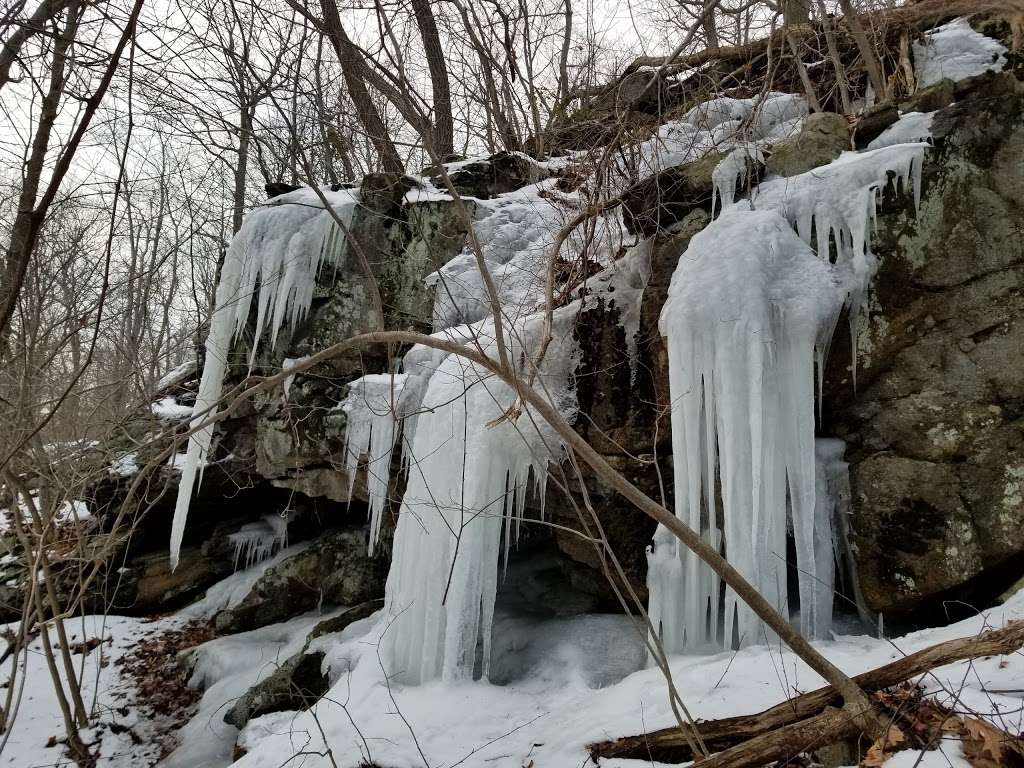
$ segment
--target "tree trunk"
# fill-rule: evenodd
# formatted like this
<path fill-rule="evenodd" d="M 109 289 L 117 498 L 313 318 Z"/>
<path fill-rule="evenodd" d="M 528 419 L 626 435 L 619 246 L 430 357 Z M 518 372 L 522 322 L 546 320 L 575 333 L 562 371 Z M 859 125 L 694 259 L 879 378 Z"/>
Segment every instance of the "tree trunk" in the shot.
<path fill-rule="evenodd" d="M 432 135 L 434 152 L 443 160 L 454 152 L 454 130 L 449 80 L 445 58 L 445 53 L 440 40 L 434 16 L 430 6 L 430 0 L 412 0 L 412 6 L 424 48 L 430 73 L 433 99 L 434 119 Z"/>
<path fill-rule="evenodd" d="M 879 101 L 885 101 L 887 97 L 885 82 L 882 73 L 881 67 L 859 17 L 850 0 L 839 0 L 844 19 L 863 59 L 868 73 L 870 83 Z"/>
<path fill-rule="evenodd" d="M 365 84 L 367 66 L 358 50 L 349 38 L 343 27 L 335 0 L 320 0 L 325 25 L 340 64 L 348 93 L 354 104 L 359 118 L 379 158 L 384 171 L 399 174 L 404 172 L 404 165 L 391 138 L 389 137 L 380 114 L 372 100 Z"/>
<path fill-rule="evenodd" d="M 804 24 L 808 24 L 810 20 L 810 0 L 784 0 L 782 5 L 784 25 L 789 26 Z"/>
<path fill-rule="evenodd" d="M 240 230 L 244 214 L 245 194 L 245 187 L 247 174 L 249 150 L 252 134 L 252 117 L 249 105 L 243 105 L 240 116 L 239 137 L 237 155 L 237 161 L 233 173 L 232 210 L 232 234 L 236 233 Z"/>
<path fill-rule="evenodd" d="M 4 331 L 0 350 L 6 345 L 10 323 L 34 244 L 37 229 L 42 223 L 37 220 L 35 207 L 53 129 L 58 113 L 65 80 L 65 70 L 68 49 L 77 32 L 77 21 L 79 5 L 76 1 L 68 8 L 66 22 L 54 41 L 49 86 L 42 100 L 38 122 L 29 157 L 24 169 L 22 188 L 19 195 L 17 212 L 14 219 L 4 263 L 3 282 L 0 286 L 0 326 Z"/>

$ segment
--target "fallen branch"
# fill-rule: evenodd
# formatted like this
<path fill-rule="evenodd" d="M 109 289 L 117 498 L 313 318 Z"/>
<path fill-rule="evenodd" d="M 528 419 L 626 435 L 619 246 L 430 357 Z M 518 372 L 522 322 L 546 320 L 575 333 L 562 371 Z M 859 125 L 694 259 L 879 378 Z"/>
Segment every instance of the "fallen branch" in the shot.
<path fill-rule="evenodd" d="M 747 765 L 760 765 L 783 757 L 775 752 L 777 746 L 784 746 L 789 756 L 801 751 L 836 742 L 860 732 L 848 713 L 833 709 L 842 699 L 832 687 L 825 687 L 799 696 L 756 714 L 698 722 L 697 727 L 709 750 L 720 752 L 700 764 L 709 768 L 736 768 Z M 853 681 L 864 691 L 873 692 L 888 688 L 947 664 L 974 658 L 1012 653 L 1024 646 L 1024 621 L 1014 621 L 1002 628 L 971 637 L 952 640 L 937 644 L 855 677 Z M 677 726 L 647 733 L 593 744 L 589 748 L 593 757 L 616 757 L 673 761 L 693 760 L 685 734 Z M 749 762 L 750 756 L 756 756 L 756 762 Z M 820 741 L 827 736 L 831 741 Z"/>

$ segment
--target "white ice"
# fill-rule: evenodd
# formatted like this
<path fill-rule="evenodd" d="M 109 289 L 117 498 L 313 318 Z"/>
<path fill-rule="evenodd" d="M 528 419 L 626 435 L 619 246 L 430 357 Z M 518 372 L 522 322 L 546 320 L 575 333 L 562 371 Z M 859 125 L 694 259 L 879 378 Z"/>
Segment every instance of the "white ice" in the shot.
<path fill-rule="evenodd" d="M 247 570 L 254 565 L 264 562 L 288 546 L 288 516 L 281 514 L 269 514 L 263 516 L 261 520 L 245 524 L 237 531 L 229 535 L 228 539 L 233 547 L 233 566 L 236 571 L 240 567 Z"/>
<path fill-rule="evenodd" d="M 935 112 L 922 113 L 918 112 L 910 112 L 902 115 L 898 121 L 887 128 L 867 145 L 867 150 L 872 150 L 899 144 L 919 142 L 930 142 L 932 137 L 931 125 Z"/>
<path fill-rule="evenodd" d="M 913 51 L 918 88 L 926 87 L 946 78 L 956 81 L 992 70 L 999 71 L 1003 68 L 1007 49 L 997 41 L 975 31 L 966 19 L 959 18 L 929 32 L 924 43 L 913 43 Z"/>

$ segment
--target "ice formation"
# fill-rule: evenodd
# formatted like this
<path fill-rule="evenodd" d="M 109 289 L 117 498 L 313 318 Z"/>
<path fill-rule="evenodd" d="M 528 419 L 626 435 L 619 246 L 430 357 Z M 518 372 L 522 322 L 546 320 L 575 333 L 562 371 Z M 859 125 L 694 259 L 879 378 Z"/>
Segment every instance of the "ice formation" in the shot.
<path fill-rule="evenodd" d="M 668 167 L 697 160 L 712 151 L 727 151 L 750 142 L 758 143 L 780 140 L 798 132 L 808 111 L 805 99 L 799 95 L 771 92 L 762 97 L 738 98 L 722 96 L 702 103 L 687 112 L 681 120 L 668 122 L 660 127 L 656 136 L 640 144 L 637 149 L 641 174 L 654 173 Z"/>
<path fill-rule="evenodd" d="M 526 412 L 517 419 L 506 416 L 517 400 L 514 391 L 483 369 L 461 357 L 425 354 L 414 349 L 406 359 L 406 370 L 421 382 L 422 398 L 417 404 L 406 399 L 402 406 L 416 412 L 412 429 L 406 429 L 403 448 L 408 480 L 401 504 L 386 589 L 381 649 L 388 671 L 413 684 L 433 679 L 455 680 L 487 675 L 500 557 L 517 535 L 530 485 L 543 500 L 548 461 L 559 459 L 560 444 L 549 427 Z M 559 410 L 570 417 L 576 403 L 568 384 L 575 354 L 570 332 L 573 315 L 563 310 L 558 315 L 555 339 L 547 353 L 537 385 Z M 540 317 L 532 316 L 511 330 L 511 358 L 517 359 L 534 348 L 541 331 Z M 494 336 L 486 321 L 473 330 L 481 341 Z M 493 342 L 485 351 L 496 356 Z M 478 646 L 482 646 L 482 661 L 478 664 Z"/>
<path fill-rule="evenodd" d="M 926 87 L 946 78 L 956 80 L 1003 68 L 1007 49 L 998 42 L 975 31 L 966 19 L 959 18 L 928 32 L 925 43 L 914 43 L 913 50 L 918 87 Z"/>
<path fill-rule="evenodd" d="M 820 638 L 830 628 L 834 571 L 834 505 L 826 476 L 816 471 L 814 429 L 815 369 L 819 386 L 825 357 L 840 310 L 849 305 L 852 329 L 875 266 L 869 239 L 880 197 L 889 183 L 918 197 L 925 144 L 913 143 L 842 155 L 834 162 L 801 175 L 762 182 L 748 201 L 734 203 L 735 181 L 747 156 L 745 147 L 728 154 L 714 174 L 716 193 L 723 203 L 723 214 L 692 239 L 676 270 L 660 323 L 669 351 L 677 515 L 715 547 L 783 614 L 788 615 L 786 548 L 787 528 L 795 541 L 801 632 Z M 718 578 L 664 528 L 659 528 L 648 556 L 651 618 L 669 652 L 712 645 L 750 644 L 769 637 L 763 624 Z"/>
<path fill-rule="evenodd" d="M 510 323 L 535 312 L 542 301 L 548 260 L 558 231 L 571 215 L 561 206 L 539 193 L 555 186 L 552 180 L 502 195 L 492 200 L 475 200 L 473 229 L 495 285 L 502 308 Z M 426 279 L 427 285 L 434 288 L 435 296 L 433 323 L 435 330 L 477 322 L 489 316 L 491 309 L 486 289 L 473 252 L 468 248 Z M 615 211 L 595 218 L 590 222 L 591 229 L 580 227 L 570 235 L 560 249 L 560 256 L 571 264 L 586 247 L 588 259 L 602 266 L 607 265 L 623 243 L 619 212 Z"/>
<path fill-rule="evenodd" d="M 399 407 L 401 394 L 407 377 L 403 374 L 376 374 L 364 376 L 349 383 L 349 394 L 341 406 L 347 417 L 344 453 L 346 470 L 349 480 L 349 498 L 352 498 L 355 479 L 360 457 L 365 457 L 370 516 L 369 554 L 372 556 L 380 535 L 383 513 L 387 498 L 392 453 L 399 431 Z"/>
<path fill-rule="evenodd" d="M 229 541 L 233 546 L 233 568 L 237 571 L 240 565 L 246 569 L 263 562 L 288 546 L 288 525 L 289 519 L 286 514 L 265 515 L 260 521 L 245 524 L 236 532 L 228 536 Z"/>
<path fill-rule="evenodd" d="M 333 212 L 326 210 L 313 190 L 304 189 L 276 198 L 274 203 L 251 213 L 233 239 L 224 260 L 215 296 L 215 305 L 205 346 L 206 356 L 191 427 L 196 428 L 216 413 L 233 342 L 246 325 L 254 298 L 256 302 L 256 326 L 249 362 L 253 364 L 263 332 L 268 330 L 272 347 L 284 323 L 292 324 L 303 317 L 311 302 L 317 273 L 322 263 L 339 264 L 344 256 L 343 224 L 350 223 L 356 200 L 353 191 L 324 192 Z M 212 439 L 213 424 L 201 428 L 190 437 L 178 492 L 171 536 L 170 555 L 172 569 L 176 567 L 190 501 L 198 471 L 203 464 Z"/>
<path fill-rule="evenodd" d="M 935 112 L 911 112 L 901 115 L 899 120 L 887 128 L 867 145 L 867 149 L 872 150 L 903 143 L 922 142 L 930 142 L 932 137 L 931 126 Z"/>

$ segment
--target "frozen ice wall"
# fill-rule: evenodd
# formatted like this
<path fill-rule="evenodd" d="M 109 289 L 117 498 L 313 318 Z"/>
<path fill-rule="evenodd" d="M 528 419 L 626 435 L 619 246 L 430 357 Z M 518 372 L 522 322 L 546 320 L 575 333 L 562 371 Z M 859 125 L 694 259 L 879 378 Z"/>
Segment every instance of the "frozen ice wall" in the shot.
<path fill-rule="evenodd" d="M 412 684 L 434 679 L 454 680 L 487 675 L 500 559 L 518 534 L 527 494 L 533 488 L 542 500 L 549 461 L 560 459 L 561 445 L 550 428 L 528 411 L 516 419 L 517 398 L 514 391 L 486 370 L 453 353 L 440 359 L 414 349 L 405 361 L 411 377 L 427 379 L 418 403 L 407 397 L 402 406 L 416 413 L 412 429 L 406 429 L 403 437 L 407 482 L 398 518 L 381 627 L 381 651 L 387 671 Z M 548 394 L 549 401 L 570 418 L 576 401 L 568 385 L 575 357 L 571 334 L 572 314 L 561 311 L 557 317 L 555 338 L 545 357 L 537 385 Z M 511 328 L 511 358 L 518 359 L 525 350 L 534 350 L 541 331 L 540 317 L 534 316 Z M 494 337 L 488 321 L 475 328 L 478 340 Z M 484 351 L 496 358 L 493 343 Z"/>
<path fill-rule="evenodd" d="M 691 241 L 676 269 L 659 325 L 668 340 L 677 515 L 722 553 L 784 616 L 789 614 L 787 583 L 795 579 L 800 603 L 800 629 L 807 637 L 823 637 L 830 627 L 834 573 L 834 506 L 819 497 L 829 486 L 816 471 L 814 403 L 828 346 L 842 308 L 848 306 L 853 332 L 876 265 L 869 241 L 881 195 L 889 184 L 918 198 L 925 143 L 894 144 L 863 153 L 847 152 L 832 163 L 795 177 L 767 180 L 752 192 L 751 199 L 735 200 L 734 180 L 747 151 L 743 147 L 726 156 L 714 178 L 723 213 Z M 705 565 L 660 527 L 649 555 L 650 614 L 669 652 L 702 647 L 743 645 L 770 640 L 766 627 Z M 787 531 L 792 531 L 797 563 L 786 566 Z"/>

